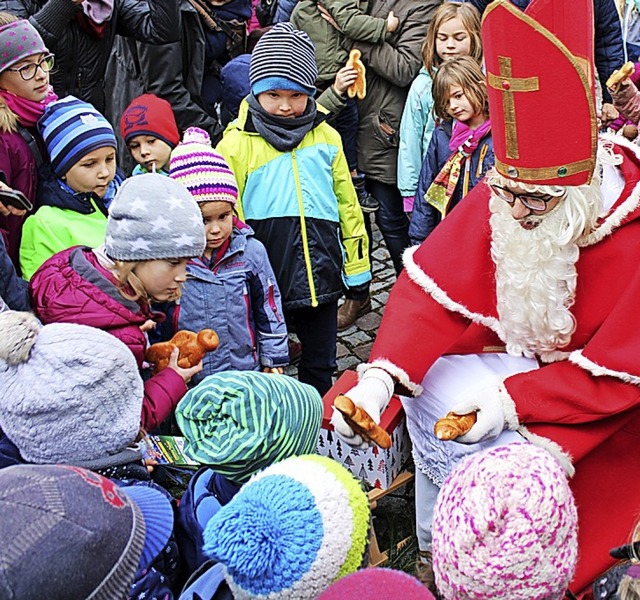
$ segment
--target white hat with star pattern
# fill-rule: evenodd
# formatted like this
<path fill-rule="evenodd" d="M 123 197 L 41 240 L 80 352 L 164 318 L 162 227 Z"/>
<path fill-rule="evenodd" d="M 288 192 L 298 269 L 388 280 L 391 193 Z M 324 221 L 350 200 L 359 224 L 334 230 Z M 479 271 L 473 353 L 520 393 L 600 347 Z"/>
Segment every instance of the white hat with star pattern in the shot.
<path fill-rule="evenodd" d="M 204 251 L 206 243 L 205 232 L 201 213 L 197 203 L 186 187 L 174 180 L 160 174 L 143 174 L 127 179 L 120 187 L 109 209 L 105 245 L 106 253 L 112 260 L 133 261 L 200 257 Z"/>

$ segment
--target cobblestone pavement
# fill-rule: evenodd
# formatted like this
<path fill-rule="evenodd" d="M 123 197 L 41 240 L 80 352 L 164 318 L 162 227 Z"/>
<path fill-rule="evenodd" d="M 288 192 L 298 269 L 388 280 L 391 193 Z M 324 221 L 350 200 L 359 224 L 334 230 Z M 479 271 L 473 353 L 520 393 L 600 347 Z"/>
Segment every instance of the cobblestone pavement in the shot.
<path fill-rule="evenodd" d="M 364 362 L 368 359 L 382 316 L 383 311 L 391 288 L 396 279 L 395 273 L 389 255 L 377 226 L 374 223 L 373 227 L 372 276 L 371 291 L 372 310 L 358 319 L 352 326 L 342 332 L 338 332 L 337 353 L 337 369 L 334 380 L 345 370 L 354 369 L 359 363 Z M 297 370 L 296 366 L 289 366 L 285 372 L 290 375 L 297 376 Z"/>

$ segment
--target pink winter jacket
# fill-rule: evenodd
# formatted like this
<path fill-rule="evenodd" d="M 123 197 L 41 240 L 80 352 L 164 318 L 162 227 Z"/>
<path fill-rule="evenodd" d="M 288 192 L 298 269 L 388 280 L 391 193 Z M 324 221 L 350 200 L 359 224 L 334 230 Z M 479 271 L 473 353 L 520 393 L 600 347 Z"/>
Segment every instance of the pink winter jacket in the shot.
<path fill-rule="evenodd" d="M 30 293 L 33 311 L 44 324 L 62 322 L 88 325 L 107 331 L 125 343 L 133 353 L 140 369 L 142 367 L 148 339 L 139 327 L 149 319 L 159 321 L 163 319 L 163 314 L 152 312 L 146 303 L 141 305 L 122 296 L 115 285 L 115 281 L 106 269 L 100 266 L 94 253 L 89 248 L 77 246 L 58 253 L 45 262 L 30 279 Z M 147 431 L 152 430 L 168 417 L 187 390 L 182 377 L 173 369 L 165 369 L 146 381 L 141 420 L 141 424 Z"/>

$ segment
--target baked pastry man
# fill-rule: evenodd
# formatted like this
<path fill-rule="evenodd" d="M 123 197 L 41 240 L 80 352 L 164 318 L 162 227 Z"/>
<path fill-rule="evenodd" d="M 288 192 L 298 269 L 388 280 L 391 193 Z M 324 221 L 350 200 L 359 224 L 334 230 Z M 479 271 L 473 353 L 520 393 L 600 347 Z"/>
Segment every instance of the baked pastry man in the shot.
<path fill-rule="evenodd" d="M 526 439 L 554 453 L 570 475 L 579 513 L 579 560 L 572 587 L 577 593 L 613 562 L 607 551 L 630 532 L 637 515 L 640 415 L 640 316 L 636 307 L 640 291 L 640 160 L 638 148 L 618 138 L 598 138 L 593 89 L 593 4 L 591 0 L 532 1 L 525 14 L 505 0 L 495 1 L 485 10 L 483 39 L 496 166 L 421 246 L 406 250 L 403 271 L 392 291 L 368 364 L 360 365 L 360 383 L 345 394 L 377 419 L 394 390 L 406 396 L 403 401 L 413 444 L 417 475 L 416 492 L 418 540 L 421 551 L 429 551 L 431 508 L 438 486 L 463 456 L 483 448 Z M 439 441 L 433 433 L 434 422 L 451 410 L 459 415 L 477 410 L 477 423 L 457 441 Z M 334 428 L 354 445 L 362 441 L 334 414 Z M 558 122 L 568 134 L 561 138 Z"/>

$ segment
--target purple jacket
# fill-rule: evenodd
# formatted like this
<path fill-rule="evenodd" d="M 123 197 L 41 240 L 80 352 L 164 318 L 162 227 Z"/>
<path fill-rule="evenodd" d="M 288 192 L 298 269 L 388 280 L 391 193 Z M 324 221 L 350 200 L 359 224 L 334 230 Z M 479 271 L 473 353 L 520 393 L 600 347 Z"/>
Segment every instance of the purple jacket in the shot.
<path fill-rule="evenodd" d="M 5 132 L 0 134 L 0 170 L 4 176 L 4 182 L 12 188 L 21 191 L 35 205 L 37 185 L 37 168 L 35 159 L 28 145 L 18 132 Z M 8 217 L 0 216 L 0 230 L 5 238 L 8 253 L 14 265 L 19 269 L 19 252 L 22 226 L 27 216 L 17 217 L 12 215 Z"/>
<path fill-rule="evenodd" d="M 163 314 L 152 312 L 147 304 L 139 304 L 122 296 L 109 272 L 100 266 L 94 253 L 88 248 L 77 246 L 58 253 L 45 262 L 30 280 L 30 292 L 33 310 L 44 324 L 56 322 L 76 323 L 96 327 L 114 335 L 129 347 L 138 362 L 138 367 L 142 368 L 148 338 L 139 327 L 149 319 L 161 321 Z M 147 430 L 152 430 L 169 416 L 187 389 L 182 377 L 172 369 L 165 369 L 146 381 L 141 420 L 141 425 Z"/>

